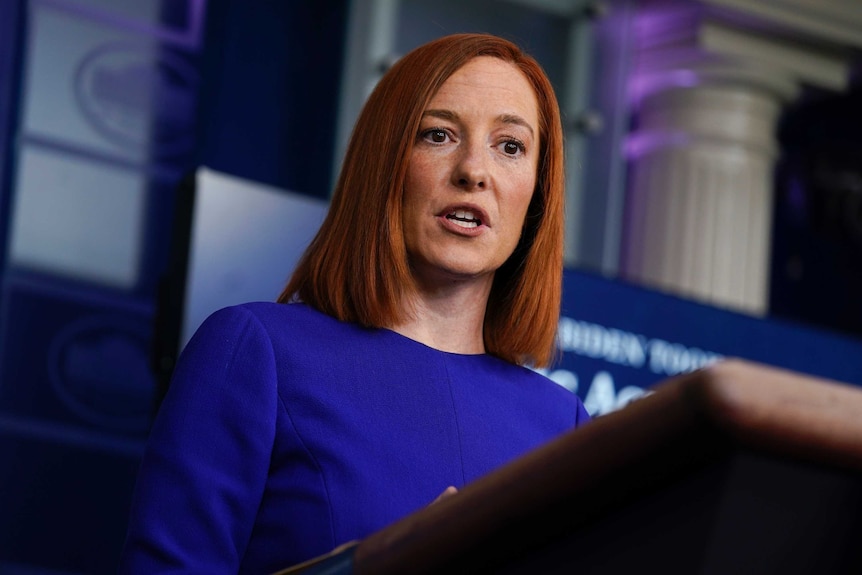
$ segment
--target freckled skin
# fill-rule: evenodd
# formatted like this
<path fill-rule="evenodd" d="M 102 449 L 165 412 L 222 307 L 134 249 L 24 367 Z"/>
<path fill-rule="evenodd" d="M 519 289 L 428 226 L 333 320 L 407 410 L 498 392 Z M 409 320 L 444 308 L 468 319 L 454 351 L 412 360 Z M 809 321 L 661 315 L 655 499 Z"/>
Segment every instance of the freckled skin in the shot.
<path fill-rule="evenodd" d="M 473 59 L 447 79 L 425 110 L 409 161 L 405 189 L 403 218 L 407 248 L 416 278 L 427 288 L 457 282 L 477 282 L 490 287 L 494 273 L 512 253 L 518 242 L 526 213 L 535 187 L 540 143 L 537 99 L 525 76 L 514 65 L 492 57 L 479 57 Z M 455 209 L 469 211 L 482 222 L 478 226 L 463 228 L 444 216 Z"/>

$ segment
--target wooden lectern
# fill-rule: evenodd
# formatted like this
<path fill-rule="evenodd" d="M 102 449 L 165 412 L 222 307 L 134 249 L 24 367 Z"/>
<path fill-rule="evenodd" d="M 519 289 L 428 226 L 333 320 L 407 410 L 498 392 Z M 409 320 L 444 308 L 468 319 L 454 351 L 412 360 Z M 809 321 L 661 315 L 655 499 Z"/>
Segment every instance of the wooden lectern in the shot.
<path fill-rule="evenodd" d="M 653 393 L 616 412 L 601 417 L 464 488 L 460 493 L 422 510 L 362 540 L 350 550 L 300 572 L 373 574 L 432 573 L 665 573 L 727 574 L 862 573 L 862 389 L 746 362 L 733 360 L 661 383 Z"/>

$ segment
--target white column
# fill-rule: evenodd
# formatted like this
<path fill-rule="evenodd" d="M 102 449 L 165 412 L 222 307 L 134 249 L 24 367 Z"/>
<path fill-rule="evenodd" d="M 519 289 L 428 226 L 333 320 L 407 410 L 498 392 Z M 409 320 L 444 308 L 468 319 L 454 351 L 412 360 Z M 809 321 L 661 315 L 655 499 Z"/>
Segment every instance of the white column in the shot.
<path fill-rule="evenodd" d="M 649 95 L 642 101 L 638 116 L 639 127 L 627 144 L 632 167 L 627 209 L 627 231 L 622 269 L 627 278 L 702 301 L 759 314 L 764 312 L 768 294 L 769 249 L 773 185 L 772 170 L 778 149 L 773 137 L 783 95 L 754 85 L 713 83 L 686 88 L 672 88 Z"/>
<path fill-rule="evenodd" d="M 850 66 L 832 50 L 791 43 L 759 31 L 753 32 L 722 21 L 689 1 L 669 10 L 642 12 L 638 28 L 639 54 L 632 85 L 637 125 L 627 141 L 630 174 L 621 265 L 622 277 L 685 297 L 757 315 L 767 313 L 774 164 L 779 152 L 774 134 L 783 106 L 795 97 L 801 82 L 838 90 L 845 88 Z"/>

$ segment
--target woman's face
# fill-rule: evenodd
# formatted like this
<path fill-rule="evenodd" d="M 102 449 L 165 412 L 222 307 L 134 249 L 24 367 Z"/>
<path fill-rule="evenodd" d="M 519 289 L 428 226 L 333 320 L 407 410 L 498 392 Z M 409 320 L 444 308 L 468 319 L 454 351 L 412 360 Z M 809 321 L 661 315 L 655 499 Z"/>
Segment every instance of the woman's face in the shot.
<path fill-rule="evenodd" d="M 513 65 L 493 57 L 477 57 L 467 63 L 445 81 L 424 112 L 409 161 L 405 186 L 403 220 L 407 250 L 417 279 L 424 284 L 476 278 L 491 280 L 494 273 L 513 252 L 519 240 L 525 217 L 535 186 L 540 144 L 537 101 L 534 91 L 523 73 Z"/>

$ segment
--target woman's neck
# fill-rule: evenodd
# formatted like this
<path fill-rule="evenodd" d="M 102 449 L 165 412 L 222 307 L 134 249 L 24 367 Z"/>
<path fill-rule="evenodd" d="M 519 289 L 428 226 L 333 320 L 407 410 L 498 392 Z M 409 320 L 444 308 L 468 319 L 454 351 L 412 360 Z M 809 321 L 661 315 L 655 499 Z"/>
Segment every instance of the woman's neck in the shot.
<path fill-rule="evenodd" d="M 485 312 L 492 281 L 458 282 L 431 290 L 421 288 L 410 303 L 410 311 L 406 320 L 398 325 L 388 327 L 393 331 L 441 351 L 466 354 L 478 354 L 485 353 L 483 332 Z"/>

